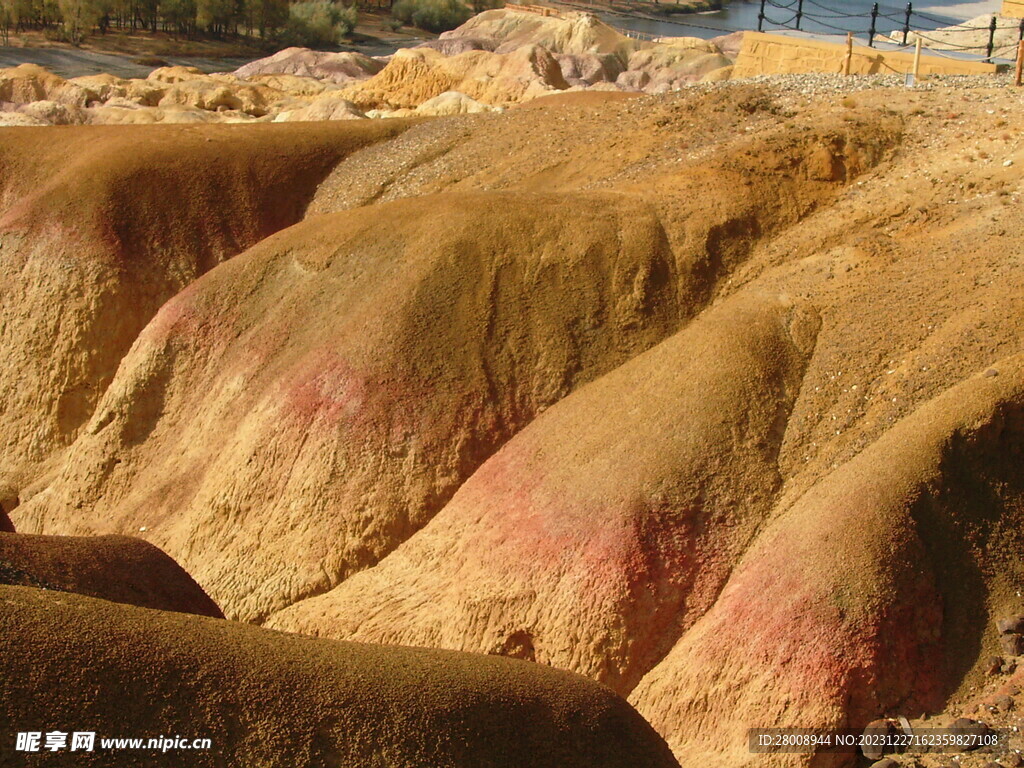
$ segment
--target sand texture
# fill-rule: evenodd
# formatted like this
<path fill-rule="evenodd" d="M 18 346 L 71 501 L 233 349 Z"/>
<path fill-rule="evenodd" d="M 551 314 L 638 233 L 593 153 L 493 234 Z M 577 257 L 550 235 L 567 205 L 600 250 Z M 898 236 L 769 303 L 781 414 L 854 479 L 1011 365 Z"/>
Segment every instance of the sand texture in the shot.
<path fill-rule="evenodd" d="M 40 627 L 29 634 L 0 629 L 15 660 L 31 651 L 57 671 L 104 665 L 129 682 L 138 720 L 89 698 L 105 728 L 171 728 L 189 700 L 212 737 L 228 739 L 233 758 L 254 764 L 509 765 L 671 765 L 655 730 L 682 765 L 843 765 L 853 758 L 759 757 L 747 752 L 746 728 L 779 725 L 862 728 L 877 717 L 971 714 L 1008 682 L 1024 633 L 999 633 L 994 619 L 1022 613 L 1024 349 L 1021 345 L 1024 113 L 1018 92 L 1002 87 L 862 91 L 813 95 L 770 83 L 709 85 L 672 95 L 561 91 L 503 110 L 434 118 L 294 125 L 58 129 L 84 160 L 61 171 L 46 129 L 11 128 L 0 133 L 0 238 L 8 375 L 0 387 L 9 472 L 0 499 L 19 534 L 140 537 L 176 560 L 233 622 L 170 614 L 23 587 L 6 587 L 1 622 Z M 357 89 L 440 55 L 428 47 L 397 58 Z M 56 600 L 83 626 L 81 643 L 60 633 Z M 476 48 L 447 59 L 484 54 L 537 61 L 526 45 L 504 54 Z M 70 381 L 91 387 L 61 423 Z M 77 692 L 38 703 L 72 713 Z M 90 147 L 123 148 L 115 163 L 89 154 Z M 129 155 L 118 129 L 144 138 Z"/>

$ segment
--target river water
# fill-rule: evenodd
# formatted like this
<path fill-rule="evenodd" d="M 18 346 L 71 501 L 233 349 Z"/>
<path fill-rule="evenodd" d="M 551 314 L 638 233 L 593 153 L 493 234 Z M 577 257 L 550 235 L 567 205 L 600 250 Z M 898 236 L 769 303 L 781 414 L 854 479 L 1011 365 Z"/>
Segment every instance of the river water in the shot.
<path fill-rule="evenodd" d="M 617 16 L 601 16 L 606 22 L 618 28 L 662 36 L 691 36 L 709 38 L 735 31 L 757 29 L 760 0 L 731 0 L 723 11 L 680 15 L 669 21 L 657 21 Z M 844 35 L 847 30 L 853 32 L 860 38 L 865 37 L 870 25 L 872 0 L 804 0 L 800 28 L 811 33 Z M 968 2 L 961 0 L 925 0 L 914 5 L 911 21 L 911 29 L 928 30 L 957 23 L 982 14 L 997 12 L 1000 6 L 999 0 Z M 771 0 L 765 7 L 764 31 L 795 26 L 794 15 L 800 0 Z M 903 28 L 907 4 L 879 2 L 878 33 L 884 33 Z"/>

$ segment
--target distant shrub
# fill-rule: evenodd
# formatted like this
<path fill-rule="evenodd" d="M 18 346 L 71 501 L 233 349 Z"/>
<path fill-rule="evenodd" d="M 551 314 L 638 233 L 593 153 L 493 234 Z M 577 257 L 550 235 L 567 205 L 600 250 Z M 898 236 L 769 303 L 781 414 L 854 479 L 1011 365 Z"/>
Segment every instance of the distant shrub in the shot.
<path fill-rule="evenodd" d="M 342 37 L 351 33 L 357 23 L 358 13 L 356 6 L 346 6 L 341 3 L 330 0 L 302 0 L 291 5 L 289 9 L 289 17 L 282 36 L 287 44 L 313 48 L 337 45 Z"/>
<path fill-rule="evenodd" d="M 460 0 L 397 0 L 392 9 L 392 15 L 401 22 L 429 31 L 439 33 L 453 29 L 461 25 L 472 16 L 472 12 L 468 6 Z"/>
<path fill-rule="evenodd" d="M 100 18 L 101 14 L 98 4 L 85 0 L 58 0 L 57 6 L 62 18 L 62 38 L 67 42 L 78 45 L 82 42 L 87 34 Z"/>

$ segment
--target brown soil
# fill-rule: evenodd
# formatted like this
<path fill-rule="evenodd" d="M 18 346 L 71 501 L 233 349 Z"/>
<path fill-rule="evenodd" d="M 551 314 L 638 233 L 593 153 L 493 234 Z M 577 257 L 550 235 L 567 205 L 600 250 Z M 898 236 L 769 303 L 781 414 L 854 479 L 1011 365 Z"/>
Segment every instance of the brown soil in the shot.
<path fill-rule="evenodd" d="M 48 588 L 157 610 L 172 611 L 222 618 L 222 613 L 196 583 L 176 563 L 155 547 L 141 540 L 122 536 L 110 536 L 83 538 L 0 533 L 0 563 L 8 572 L 15 571 L 28 578 L 23 582 L 0 579 L 0 583 L 21 583 L 34 587 L 38 581 Z"/>
<path fill-rule="evenodd" d="M 677 765 L 662 740 L 627 704 L 606 688 L 571 674 L 523 662 L 433 650 L 390 648 L 303 638 L 205 618 L 142 609 L 84 597 L 23 587 L 0 586 L 0 671 L 0 712 L 11 733 L 54 727 L 97 732 L 97 750 L 74 754 L 77 765 L 138 767 L 141 758 L 151 764 L 186 764 L 202 768 L 225 765 L 394 766 L 433 768 L 532 766 L 539 768 L 672 768 Z M 157 750 L 101 750 L 100 738 L 179 736 L 212 739 L 211 749 L 164 753 Z"/>
<path fill-rule="evenodd" d="M 10 456 L 23 462 L 6 495 L 24 500 L 10 515 L 20 531 L 53 534 L 123 533 L 143 536 L 179 561 L 232 617 L 327 637 L 511 655 L 587 674 L 627 696 L 685 762 L 727 767 L 753 763 L 744 735 L 750 725 L 862 726 L 877 716 L 949 712 L 972 701 L 997 642 L 991 619 L 1021 609 L 1020 477 L 1024 396 L 1021 323 L 1021 100 L 1007 89 L 881 91 L 813 98 L 764 86 L 731 85 L 661 97 L 561 96 L 502 113 L 407 123 L 357 142 L 348 126 L 336 129 L 347 143 L 292 197 L 297 224 L 272 234 L 251 223 L 243 254 L 224 247 L 127 343 L 88 342 L 120 366 L 61 440 L 33 441 L 61 378 L 32 375 L 34 398 L 19 409 Z M 12 186 L 0 222 L 41 222 L 22 236 L 36 248 L 53 222 L 114 221 L 122 244 L 158 242 L 131 281 L 197 257 L 172 212 L 204 226 L 211 198 L 146 198 L 142 182 L 120 197 L 76 169 L 63 172 L 61 193 L 28 195 L 29 184 L 57 168 L 57 154 L 35 135 L 5 160 Z M 198 190 L 252 179 L 241 160 L 221 173 L 200 139 L 210 135 L 229 158 L 228 140 L 206 128 L 175 136 L 181 150 L 147 154 L 148 180 L 180 167 Z M 21 325 L 24 352 L 8 368 L 15 379 L 66 355 L 84 322 L 74 318 L 50 336 Z M 227 126 L 232 145 L 266 153 L 269 176 L 295 166 L 288 148 L 313 139 Z M 82 234 L 81 264 L 111 259 L 99 224 Z M 33 270 L 60 285 L 64 261 L 38 258 Z M 50 307 L 48 293 L 27 296 L 25 315 Z"/>
<path fill-rule="evenodd" d="M 261 126 L 243 136 L 222 125 L 219 130 L 178 127 L 20 129 L 6 133 L 0 148 L 0 246 L 4 255 L 0 283 L 6 298 L 0 308 L 0 357 L 10 374 L 1 381 L 0 497 L 12 497 L 54 452 L 71 442 L 90 415 L 125 352 L 161 305 L 202 273 L 301 217 L 318 183 L 345 154 L 401 132 L 407 125 L 395 120 L 389 123 Z"/>

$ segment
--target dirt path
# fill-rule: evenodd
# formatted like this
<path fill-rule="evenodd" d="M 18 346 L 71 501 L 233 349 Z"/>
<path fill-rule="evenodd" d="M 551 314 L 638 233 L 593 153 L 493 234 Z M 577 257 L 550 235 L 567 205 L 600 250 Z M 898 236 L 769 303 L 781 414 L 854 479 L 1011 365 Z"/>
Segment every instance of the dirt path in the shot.
<path fill-rule="evenodd" d="M 37 64 L 58 75 L 67 78 L 106 73 L 125 78 L 146 78 L 155 66 L 135 63 L 140 54 L 104 53 L 86 50 L 60 47 L 0 46 L 0 68 L 13 67 L 23 63 Z M 158 57 L 169 64 L 195 67 L 206 73 L 232 71 L 261 56 L 255 54 L 251 56 L 233 57 L 179 57 L 162 55 Z M 420 44 L 424 39 L 410 37 L 393 40 L 382 40 L 345 46 L 344 50 L 354 50 L 369 56 L 384 56 L 392 54 L 399 48 Z"/>
<path fill-rule="evenodd" d="M 84 50 L 59 48 L 8 47 L 0 47 L 0 68 L 16 66 L 23 63 L 39 64 L 52 72 L 66 78 L 105 73 L 126 78 L 145 78 L 155 67 L 134 63 L 134 56 L 93 52 Z M 194 66 L 206 72 L 229 71 L 237 68 L 253 59 L 245 58 L 233 58 L 213 59 L 162 57 L 168 63 L 177 65 Z"/>

